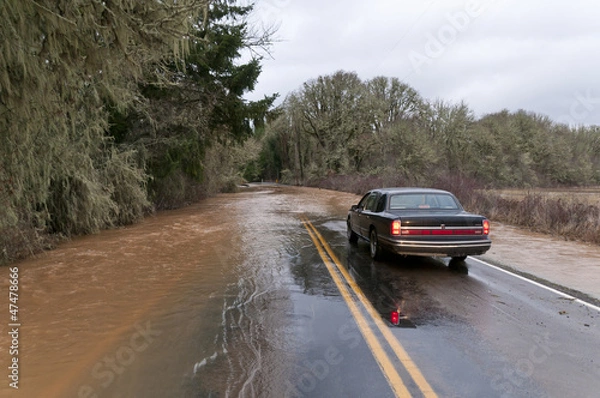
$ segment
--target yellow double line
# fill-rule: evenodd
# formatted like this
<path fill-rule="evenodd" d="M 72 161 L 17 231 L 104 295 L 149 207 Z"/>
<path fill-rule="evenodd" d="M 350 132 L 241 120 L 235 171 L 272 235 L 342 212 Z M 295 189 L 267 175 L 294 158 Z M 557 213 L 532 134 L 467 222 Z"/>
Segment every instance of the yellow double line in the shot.
<path fill-rule="evenodd" d="M 420 390 L 424 397 L 433 398 L 437 396 L 416 365 L 402 346 L 382 320 L 380 316 L 334 253 L 322 236 L 310 221 L 305 216 L 301 216 L 302 221 L 329 272 L 347 304 L 365 340 L 396 397 L 410 397 L 411 395 L 395 367 L 381 345 L 348 289 L 348 285 L 365 309 L 383 336 L 386 341 Z M 340 278 L 341 273 L 346 283 Z"/>

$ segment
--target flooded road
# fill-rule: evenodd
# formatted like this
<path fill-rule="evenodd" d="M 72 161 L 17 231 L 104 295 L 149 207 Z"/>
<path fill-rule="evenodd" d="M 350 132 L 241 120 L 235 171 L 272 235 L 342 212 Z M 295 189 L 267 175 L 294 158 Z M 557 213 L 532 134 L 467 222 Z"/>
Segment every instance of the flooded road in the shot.
<path fill-rule="evenodd" d="M 600 353 L 599 315 L 595 310 L 472 260 L 449 268 L 447 260 L 391 258 L 377 264 L 370 260 L 365 242 L 350 246 L 345 239 L 345 210 L 356 201 L 356 196 L 315 189 L 258 185 L 236 194 L 221 195 L 181 210 L 165 212 L 130 227 L 79 238 L 41 256 L 15 265 L 19 271 L 19 392 L 12 390 L 6 381 L 0 388 L 0 396 L 51 397 L 280 397 L 395 396 L 388 377 L 356 321 L 302 220 L 308 220 L 384 322 L 392 309 L 401 310 L 400 328 L 386 325 L 438 396 L 591 396 L 600 389 Z M 426 396 L 402 360 L 396 360 L 384 341 L 382 350 L 412 396 Z M 2 362 L 8 366 L 9 322 L 4 310 L 1 327 Z M 8 269 L 2 269 L 2 292 L 9 291 Z M 377 341 L 384 334 L 372 326 Z"/>

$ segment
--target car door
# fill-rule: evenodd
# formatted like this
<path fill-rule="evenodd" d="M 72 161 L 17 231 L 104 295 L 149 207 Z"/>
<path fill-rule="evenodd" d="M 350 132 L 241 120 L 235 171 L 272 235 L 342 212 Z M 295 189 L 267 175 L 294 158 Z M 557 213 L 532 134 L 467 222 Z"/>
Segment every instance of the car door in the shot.
<path fill-rule="evenodd" d="M 377 192 L 372 192 L 367 195 L 361 200 L 362 206 L 359 206 L 359 211 L 358 215 L 359 223 L 360 234 L 365 237 L 369 237 L 369 229 L 372 222 L 372 218 L 376 209 L 378 201 L 380 194 Z"/>
<path fill-rule="evenodd" d="M 356 206 L 352 206 L 352 211 L 350 216 L 350 220 L 353 231 L 359 235 L 363 235 L 361 224 L 361 215 L 366 203 L 367 199 L 371 193 L 369 192 L 364 195 Z"/>

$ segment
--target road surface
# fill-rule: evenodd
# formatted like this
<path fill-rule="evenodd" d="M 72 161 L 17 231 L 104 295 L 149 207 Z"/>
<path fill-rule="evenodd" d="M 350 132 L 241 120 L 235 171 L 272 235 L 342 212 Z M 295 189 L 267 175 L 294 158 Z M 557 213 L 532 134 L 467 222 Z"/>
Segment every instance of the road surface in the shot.
<path fill-rule="evenodd" d="M 236 194 L 221 195 L 181 210 L 162 213 L 133 226 L 73 240 L 44 255 L 13 265 L 18 275 L 18 355 L 8 354 L 12 342 L 7 293 L 0 342 L 3 366 L 9 376 L 12 358 L 18 358 L 18 391 L 11 387 L 8 376 L 0 390 L 0 396 L 49 397 L 458 397 L 593 397 L 600 391 L 600 309 L 594 305 L 515 275 L 475 257 L 449 266 L 448 259 L 387 257 L 383 262 L 371 262 L 365 241 L 351 246 L 345 238 L 345 215 L 356 196 L 315 189 L 274 186 L 254 186 Z M 3 292 L 10 288 L 9 266 L 3 269 Z M 399 326 L 390 324 L 390 313 L 399 312 Z"/>

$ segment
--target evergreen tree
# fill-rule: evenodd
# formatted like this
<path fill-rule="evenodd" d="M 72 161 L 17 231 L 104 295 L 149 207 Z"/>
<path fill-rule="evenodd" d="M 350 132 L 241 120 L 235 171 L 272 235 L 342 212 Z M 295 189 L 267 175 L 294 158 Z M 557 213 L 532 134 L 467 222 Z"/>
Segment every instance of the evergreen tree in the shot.
<path fill-rule="evenodd" d="M 172 77 L 169 85 L 157 80 L 143 86 L 142 91 L 148 104 L 147 113 L 129 112 L 126 116 L 118 112 L 113 113 L 114 123 L 110 133 L 123 144 L 139 148 L 146 154 L 147 170 L 150 177 L 149 187 L 151 200 L 160 208 L 173 208 L 207 194 L 207 179 L 216 178 L 207 172 L 205 152 L 212 145 L 235 145 L 252 135 L 255 126 L 261 125 L 276 96 L 266 97 L 262 101 L 250 102 L 243 99 L 244 94 L 253 90 L 261 70 L 261 58 L 256 56 L 244 63 L 241 62 L 242 52 L 258 45 L 268 45 L 269 35 L 253 38 L 246 18 L 252 10 L 252 6 L 238 6 L 235 2 L 219 0 L 211 2 L 203 19 L 198 21 L 192 34 L 189 51 L 184 58 L 174 58 L 170 64 L 169 71 Z"/>

